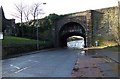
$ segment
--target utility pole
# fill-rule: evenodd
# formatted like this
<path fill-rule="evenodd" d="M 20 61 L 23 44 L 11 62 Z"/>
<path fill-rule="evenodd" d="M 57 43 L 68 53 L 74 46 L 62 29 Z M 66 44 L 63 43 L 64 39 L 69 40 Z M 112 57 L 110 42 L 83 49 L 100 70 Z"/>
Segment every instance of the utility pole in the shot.
<path fill-rule="evenodd" d="M 39 50 L 39 31 L 38 33 L 39 29 L 38 31 L 38 25 L 40 28 L 40 25 L 38 23 L 38 9 L 37 12 L 37 22 L 36 26 L 37 30 L 36 28 L 37 34 L 37 50 Z M 40 3 L 44 5 L 47 3 Z"/>
<path fill-rule="evenodd" d="M 37 28 L 37 50 L 39 50 L 39 44 L 38 33 L 38 9 L 37 12 L 37 26 L 36 24 Z"/>

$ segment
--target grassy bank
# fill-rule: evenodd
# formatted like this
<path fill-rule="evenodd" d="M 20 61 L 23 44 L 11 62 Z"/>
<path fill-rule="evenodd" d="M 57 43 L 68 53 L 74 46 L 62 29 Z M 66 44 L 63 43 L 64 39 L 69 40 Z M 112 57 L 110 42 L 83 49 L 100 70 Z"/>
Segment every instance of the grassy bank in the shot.
<path fill-rule="evenodd" d="M 118 46 L 116 42 L 113 41 L 103 40 L 101 41 L 100 41 L 98 46 L 94 46 L 91 48 L 105 48 L 112 51 L 119 52 L 120 52 L 120 46 Z"/>
<path fill-rule="evenodd" d="M 22 44 L 26 45 L 30 44 L 28 45 L 33 44 L 37 44 L 37 41 L 32 39 L 23 38 L 11 36 L 4 36 L 3 42 L 3 46 L 7 47 L 5 46 L 12 46 L 10 45 L 14 46 L 19 45 L 24 45 Z M 46 43 L 43 41 L 38 41 L 39 45 L 40 44 Z"/>
<path fill-rule="evenodd" d="M 6 58 L 8 56 L 20 54 L 29 52 L 34 51 L 38 50 L 37 49 L 37 40 L 30 39 L 17 37 L 11 36 L 4 36 L 4 38 L 2 42 L 3 50 L 2 54 L 3 58 Z M 38 41 L 39 46 L 39 50 L 47 48 L 51 48 L 52 47 L 50 43 L 48 42 L 50 41 Z"/>
<path fill-rule="evenodd" d="M 92 47 L 94 50 L 94 48 L 99 49 L 105 49 L 103 48 L 116 52 L 120 52 L 120 46 L 116 45 L 114 46 L 100 46 Z"/>

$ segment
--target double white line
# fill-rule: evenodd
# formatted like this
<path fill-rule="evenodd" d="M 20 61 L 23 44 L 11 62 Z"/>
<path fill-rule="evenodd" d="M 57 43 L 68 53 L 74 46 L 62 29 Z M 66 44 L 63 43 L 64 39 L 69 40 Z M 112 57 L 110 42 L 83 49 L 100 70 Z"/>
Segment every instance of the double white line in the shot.
<path fill-rule="evenodd" d="M 11 64 L 10 66 L 15 68 L 19 70 L 14 73 L 16 73 L 20 72 L 28 68 L 29 67 L 25 67 L 21 69 L 20 67 L 16 66 L 15 66 Z"/>

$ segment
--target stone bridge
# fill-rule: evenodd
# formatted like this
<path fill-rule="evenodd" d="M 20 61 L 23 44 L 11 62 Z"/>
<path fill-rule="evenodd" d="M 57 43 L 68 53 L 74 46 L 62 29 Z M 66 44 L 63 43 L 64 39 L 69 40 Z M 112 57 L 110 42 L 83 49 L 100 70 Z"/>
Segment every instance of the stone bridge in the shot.
<path fill-rule="evenodd" d="M 56 22 L 55 23 L 54 27 L 52 28 L 53 42 L 55 47 L 63 46 L 61 47 L 63 47 L 67 45 L 67 38 L 74 35 L 81 36 L 84 38 L 85 44 L 86 47 L 90 47 L 94 45 L 95 45 L 95 41 L 100 40 L 99 38 L 100 38 L 104 39 L 105 37 L 105 40 L 110 38 L 114 36 L 114 29 L 111 28 L 117 28 L 118 26 L 118 16 L 119 12 L 117 11 L 119 11 L 118 6 L 114 6 L 116 7 L 111 7 L 100 9 L 92 10 L 88 10 L 80 12 L 73 13 L 64 15 L 63 17 Z M 112 33 L 109 33 L 110 32 Z"/>
<path fill-rule="evenodd" d="M 59 46 L 57 47 L 61 46 L 63 47 L 67 45 L 67 38 L 71 36 L 75 36 L 74 35 L 83 37 L 85 42 L 85 46 L 92 46 L 92 42 L 94 42 L 93 37 L 94 39 L 93 34 L 93 23 L 95 15 L 94 17 L 93 14 L 93 13 L 98 14 L 100 15 L 101 13 L 96 11 L 90 10 L 86 10 L 88 11 L 81 12 L 70 14 L 57 21 L 54 28 L 52 29 L 53 31 L 54 42 L 54 46 L 56 47 Z M 96 18 L 99 19 L 99 16 Z"/>

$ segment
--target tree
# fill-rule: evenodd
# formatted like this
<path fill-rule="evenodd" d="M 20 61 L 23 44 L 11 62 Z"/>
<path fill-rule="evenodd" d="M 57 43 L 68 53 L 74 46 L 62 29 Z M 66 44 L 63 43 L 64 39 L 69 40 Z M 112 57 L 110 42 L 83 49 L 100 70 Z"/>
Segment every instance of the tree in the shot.
<path fill-rule="evenodd" d="M 60 16 L 54 13 L 52 14 L 48 14 L 50 15 L 44 18 L 43 26 L 44 24 L 44 29 L 47 29 L 45 30 L 52 28 L 50 27 L 54 26 L 54 22 L 60 18 Z"/>
<path fill-rule="evenodd" d="M 12 15 L 18 18 L 20 18 L 22 24 L 23 20 L 23 14 L 25 11 L 25 4 L 24 6 L 22 2 L 18 4 L 15 4 L 16 11 L 19 13 L 15 14 Z"/>
<path fill-rule="evenodd" d="M 29 21 L 30 9 L 28 5 L 25 9 L 24 14 L 26 22 L 27 21 Z"/>
<path fill-rule="evenodd" d="M 41 14 L 42 9 L 40 9 L 40 7 L 41 3 L 36 3 L 31 6 L 31 10 L 30 10 L 32 17 L 33 15 L 34 21 L 38 15 Z M 44 2 L 43 4 L 45 4 Z"/>
<path fill-rule="evenodd" d="M 22 24 L 23 20 L 23 14 L 25 11 L 25 4 L 24 6 L 22 2 L 18 4 L 15 4 L 16 10 L 16 11 L 19 13 L 12 15 L 18 18 L 20 18 L 21 22 L 20 27 L 21 25 L 22 31 L 22 37 L 24 33 L 23 32 Z"/>

